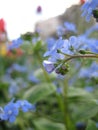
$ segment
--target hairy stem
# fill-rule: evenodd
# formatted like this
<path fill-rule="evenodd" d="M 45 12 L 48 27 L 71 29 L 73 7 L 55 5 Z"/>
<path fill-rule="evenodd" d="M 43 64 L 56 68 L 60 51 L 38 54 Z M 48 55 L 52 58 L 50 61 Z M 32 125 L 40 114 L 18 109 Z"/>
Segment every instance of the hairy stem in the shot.
<path fill-rule="evenodd" d="M 84 55 L 75 55 L 71 56 L 68 58 L 64 60 L 64 63 L 73 59 L 78 58 L 98 58 L 98 55 L 92 54 L 86 54 Z"/>

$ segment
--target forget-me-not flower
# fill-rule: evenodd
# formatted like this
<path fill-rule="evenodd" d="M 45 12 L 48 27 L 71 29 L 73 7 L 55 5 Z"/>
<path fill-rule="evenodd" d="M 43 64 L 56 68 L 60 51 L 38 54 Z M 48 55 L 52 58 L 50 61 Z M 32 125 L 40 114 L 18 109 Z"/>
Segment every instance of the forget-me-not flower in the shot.
<path fill-rule="evenodd" d="M 54 64 L 56 63 L 46 60 L 44 60 L 43 63 L 43 65 L 46 71 L 49 73 L 53 72 L 55 69 L 55 65 Z"/>
<path fill-rule="evenodd" d="M 4 108 L 4 112 L 2 116 L 2 120 L 8 120 L 10 122 L 14 122 L 16 120 L 16 116 L 17 116 L 19 112 L 17 104 L 16 104 L 12 102 L 8 103 Z"/>
<path fill-rule="evenodd" d="M 68 22 L 64 22 L 64 25 L 68 31 L 71 31 L 75 33 L 77 32 L 76 25 L 74 23 Z"/>
<path fill-rule="evenodd" d="M 12 44 L 8 45 L 7 49 L 8 47 L 8 50 L 11 50 L 15 48 L 19 48 L 21 45 L 22 43 L 23 45 L 23 39 L 19 38 L 18 38 L 14 40 L 12 40 Z"/>
<path fill-rule="evenodd" d="M 23 112 L 27 112 L 31 110 L 35 111 L 35 105 L 34 105 L 30 103 L 26 100 L 18 100 L 16 103 L 18 107 L 18 108 L 22 109 Z"/>
<path fill-rule="evenodd" d="M 83 11 L 82 15 L 83 17 L 86 16 L 86 21 L 90 21 L 90 19 L 93 14 L 93 10 L 97 8 L 98 6 L 98 0 L 87 0 L 83 5 L 81 9 Z"/>

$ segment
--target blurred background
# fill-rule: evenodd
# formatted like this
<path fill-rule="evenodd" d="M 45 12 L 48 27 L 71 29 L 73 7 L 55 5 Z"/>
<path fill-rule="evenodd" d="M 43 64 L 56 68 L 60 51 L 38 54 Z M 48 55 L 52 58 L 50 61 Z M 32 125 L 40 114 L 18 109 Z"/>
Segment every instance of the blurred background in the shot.
<path fill-rule="evenodd" d="M 66 10 L 68 8 L 72 5 L 75 4 L 79 4 L 80 2 L 80 0 L 45 0 L 26 0 L 10 0 L 8 1 L 4 0 L 0 0 L 0 18 L 2 18 L 4 19 L 6 23 L 6 27 L 8 34 L 9 39 L 14 39 L 20 36 L 20 34 L 24 33 L 28 31 L 34 31 L 35 25 L 38 21 L 46 20 L 52 17 L 54 17 L 63 14 Z M 38 7 L 40 8 L 38 12 Z M 57 22 L 56 23 L 57 25 Z"/>

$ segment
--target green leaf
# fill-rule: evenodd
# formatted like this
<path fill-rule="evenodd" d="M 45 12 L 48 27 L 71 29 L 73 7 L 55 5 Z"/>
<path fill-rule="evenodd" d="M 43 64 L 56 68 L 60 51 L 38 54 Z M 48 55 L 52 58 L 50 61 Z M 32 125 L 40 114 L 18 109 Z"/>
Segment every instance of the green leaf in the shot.
<path fill-rule="evenodd" d="M 77 118 L 80 119 L 89 119 L 95 116 L 98 112 L 98 103 L 97 105 L 96 101 L 92 100 L 92 101 L 87 103 L 87 101 L 84 105 L 84 103 L 79 105 L 79 111 L 77 111 Z"/>
<path fill-rule="evenodd" d="M 41 40 L 37 42 L 36 42 L 35 46 L 34 44 L 33 50 L 35 53 L 39 51 L 42 47 L 42 41 Z"/>
<path fill-rule="evenodd" d="M 84 90 L 80 88 L 76 88 L 70 87 L 68 90 L 68 98 L 71 103 L 71 104 L 75 104 L 75 109 L 74 116 L 77 117 L 75 118 L 80 120 L 84 119 L 88 119 L 94 117 L 98 112 L 98 105 L 97 101 L 91 93 L 87 92 Z"/>
<path fill-rule="evenodd" d="M 96 127 L 96 123 L 94 121 L 90 120 L 89 119 L 86 130 L 98 130 Z"/>
<path fill-rule="evenodd" d="M 21 35 L 21 38 L 24 40 L 28 41 L 32 41 L 33 33 L 32 32 L 28 32 L 26 33 Z"/>
<path fill-rule="evenodd" d="M 84 97 L 84 96 L 88 97 L 89 95 L 89 99 L 91 97 L 92 98 L 91 94 L 87 92 L 81 88 L 69 87 L 68 90 L 68 96 L 69 98 L 80 97 Z"/>
<path fill-rule="evenodd" d="M 60 123 L 53 122 L 47 119 L 43 118 L 39 118 L 39 119 L 34 120 L 34 125 L 36 126 L 37 130 L 66 130 L 64 125 Z"/>
<path fill-rule="evenodd" d="M 45 98 L 47 96 L 55 92 L 56 90 L 56 86 L 54 84 L 50 83 L 41 83 L 39 84 L 32 87 L 32 88 L 25 92 L 24 97 L 25 98 L 29 99 L 30 100 L 32 101 L 30 102 L 36 103 L 36 102 L 41 100 Z"/>

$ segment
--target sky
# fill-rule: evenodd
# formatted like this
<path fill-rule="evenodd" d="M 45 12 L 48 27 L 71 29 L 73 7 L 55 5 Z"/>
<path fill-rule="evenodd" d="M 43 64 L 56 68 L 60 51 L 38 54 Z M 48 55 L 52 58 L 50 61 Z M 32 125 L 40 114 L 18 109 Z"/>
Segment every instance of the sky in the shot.
<path fill-rule="evenodd" d="M 64 13 L 66 8 L 70 7 L 72 4 L 76 4 L 79 3 L 79 0 L 0 0 L 0 18 L 3 18 L 6 22 L 6 27 L 8 34 L 8 36 L 10 40 L 18 38 L 20 35 L 29 31 L 33 32 L 34 30 L 34 26 L 37 21 L 45 20 L 58 15 Z M 42 13 L 37 15 L 36 10 L 38 6 L 41 6 L 42 8 Z"/>

